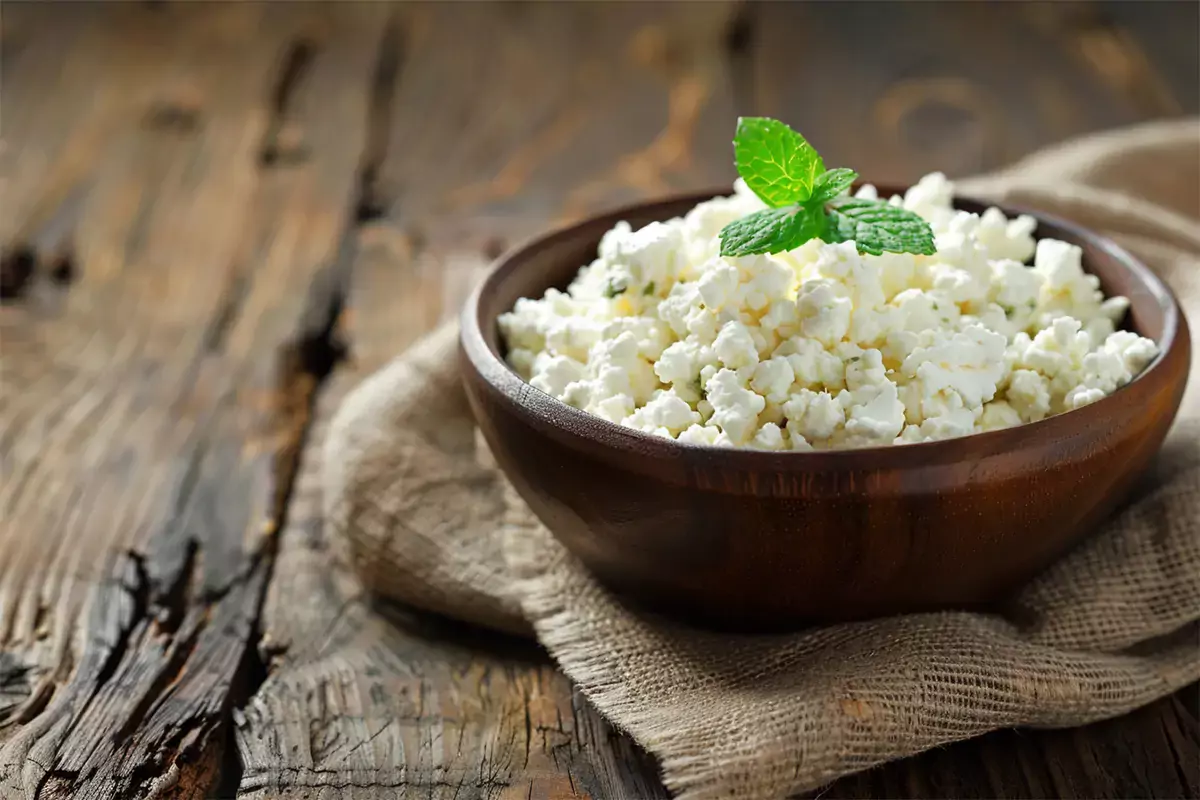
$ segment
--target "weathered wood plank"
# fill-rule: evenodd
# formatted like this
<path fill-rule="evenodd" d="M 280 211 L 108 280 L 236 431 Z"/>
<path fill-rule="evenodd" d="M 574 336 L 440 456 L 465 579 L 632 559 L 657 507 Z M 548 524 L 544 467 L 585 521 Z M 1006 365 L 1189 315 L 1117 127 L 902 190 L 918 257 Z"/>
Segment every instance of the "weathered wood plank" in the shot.
<path fill-rule="evenodd" d="M 240 716 L 236 733 L 243 766 L 241 792 L 251 797 L 391 797 L 404 790 L 435 796 L 540 797 L 662 797 L 650 763 L 597 716 L 533 646 L 416 613 L 374 608 L 332 564 L 320 517 L 321 444 L 324 426 L 346 393 L 363 377 L 373 351 L 382 358 L 386 339 L 366 339 L 367 332 L 391 328 L 399 340 L 410 333 L 396 309 L 414 286 L 413 264 L 376 233 L 363 234 L 369 241 L 356 261 L 351 308 L 356 367 L 335 374 L 324 391 L 282 536 L 277 571 L 288 578 L 274 583 L 264 619 L 266 654 L 276 653 L 269 678 Z"/>
<path fill-rule="evenodd" d="M 548 221 L 576 217 L 584 211 L 674 189 L 731 182 L 734 176 L 729 141 L 733 125 L 732 100 L 724 43 L 734 8 L 727 2 L 698 4 L 686 10 L 671 4 L 575 4 L 569 9 L 552 9 L 541 3 L 463 3 L 442 8 L 418 7 L 411 16 L 404 50 L 406 69 L 395 99 L 398 116 L 378 179 L 394 217 L 456 239 L 466 232 L 475 237 L 528 235 Z M 408 116 L 422 113 L 421 125 Z"/>
<path fill-rule="evenodd" d="M 162 218 L 172 216 L 183 192 L 194 193 L 168 178 L 171 162 L 202 147 L 195 138 L 176 141 L 133 123 L 106 155 L 106 166 L 89 200 L 77 241 L 86 255 L 80 276 L 49 317 L 38 314 L 40 298 L 2 308 L 5 383 L 4 454 L 8 475 L 4 496 L 4 560 L 0 589 L 0 617 L 4 644 L 50 651 L 35 660 L 45 669 L 70 668 L 73 625 L 90 580 L 101 575 L 108 561 L 157 521 L 168 517 L 173 463 L 183 453 L 198 413 L 174 421 L 166 407 L 184 394 L 197 357 L 204 353 L 204 322 L 218 310 L 223 296 L 221 272 L 211 267 L 228 260 L 238 233 L 217 217 L 202 241 L 181 241 L 168 230 L 144 233 Z M 216 171 L 194 194 L 196 204 L 221 202 L 235 211 L 249 200 L 248 192 L 229 192 L 228 171 Z M 248 153 L 237 130 L 204 137 L 212 157 L 236 166 Z M 163 286 L 163 263 L 182 262 Z M 161 381 L 127 380 L 154 370 Z M 145 432 L 132 442 L 124 435 L 131 430 Z M 42 133 L 36 125 L 28 133 L 35 141 Z M 14 149 L 25 150 L 23 142 L 13 141 Z"/>
<path fill-rule="evenodd" d="M 98 155 L 110 144 L 115 129 L 149 89 L 148 75 L 134 70 L 152 56 L 143 37 L 130 37 L 126 70 L 103 66 L 126 20 L 115 14 L 98 14 L 94 8 L 80 10 L 80 14 L 56 21 L 30 4 L 8 4 L 0 17 L 1 58 L 0 89 L 6 111 L 0 119 L 0 176 L 0 205 L 6 210 L 0 222 L 0 301 L 21 295 L 35 275 L 37 263 L 33 240 L 47 228 L 73 227 L 78 203 L 69 202 L 68 196 L 94 167 Z M 113 87 L 91 87 L 89 77 L 99 68 L 112 75 L 127 92 L 123 100 L 112 91 Z M 59 98 L 58 102 L 44 102 L 47 97 Z"/>
<path fill-rule="evenodd" d="M 204 796 L 214 783 L 234 692 L 251 677 L 259 611 L 273 559 L 273 539 L 307 414 L 307 400 L 326 363 L 332 308 L 310 307 L 309 290 L 332 259 L 348 220 L 366 126 L 344 120 L 365 117 L 366 89 L 331 92 L 341 78 L 320 85 L 324 114 L 305 108 L 308 158 L 261 164 L 291 108 L 275 88 L 301 38 L 340 35 L 356 43 L 346 61 L 369 61 L 383 7 L 361 6 L 332 17 L 315 7 L 283 13 L 255 3 L 222 6 L 124 10 L 126 35 L 156 40 L 159 58 L 139 65 L 155 76 L 153 91 L 117 116 L 110 145 L 88 143 L 102 155 L 76 231 L 77 277 L 51 307 L 34 293 L 3 309 L 5 373 L 4 414 L 5 510 L 0 540 L 0 647 L 29 692 L 0 719 L 0 792 L 55 797 Z M 123 75 L 105 73 L 111 58 L 77 80 L 119 92 Z M 86 179 L 75 172 L 31 180 L 31 187 Z M 50 119 L 25 131 L 35 140 Z"/>
<path fill-rule="evenodd" d="M 398 46 L 404 57 L 394 86 L 381 163 L 368 169 L 364 192 L 387 215 L 359 231 L 346 317 L 351 360 L 326 383 L 281 540 L 278 571 L 289 579 L 271 584 L 263 630 L 273 657 L 269 678 L 241 715 L 236 737 L 244 766 L 240 788 L 246 796 L 389 797 L 406 790 L 437 797 L 658 797 L 663 795 L 652 763 L 602 720 L 534 647 L 417 614 L 374 614 L 348 578 L 332 568 L 320 515 L 321 443 L 324 425 L 349 389 L 441 319 L 453 314 L 490 256 L 517 238 L 585 210 L 677 186 L 698 186 L 730 178 L 727 128 L 733 117 L 722 48 L 730 8 L 485 4 L 420 7 L 404 15 Z M 607 70 L 598 67 L 610 54 L 634 52 L 643 61 Z M 548 59 L 564 67 L 546 70 Z"/>

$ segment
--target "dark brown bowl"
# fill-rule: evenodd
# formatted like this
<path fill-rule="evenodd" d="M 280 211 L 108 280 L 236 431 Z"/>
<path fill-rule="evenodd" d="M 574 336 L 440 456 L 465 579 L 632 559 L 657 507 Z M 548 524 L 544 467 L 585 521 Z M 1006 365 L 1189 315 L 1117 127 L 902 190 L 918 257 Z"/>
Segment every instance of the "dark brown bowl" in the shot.
<path fill-rule="evenodd" d="M 502 469 L 544 524 L 609 587 L 650 607 L 723 628 L 764 630 L 922 610 L 975 607 L 991 603 L 1050 563 L 1111 512 L 1158 449 L 1182 400 L 1190 357 L 1187 324 L 1172 293 L 1148 268 L 1110 241 L 1057 218 L 1005 207 L 1006 214 L 1033 213 L 1038 219 L 1038 236 L 1061 239 L 1083 247 L 1085 268 L 1100 277 L 1106 294 L 1124 294 L 1132 302 L 1127 326 L 1158 342 L 1161 353 L 1134 381 L 1098 402 L 1033 424 L 933 443 L 808 453 L 689 446 L 627 429 L 574 409 L 529 385 L 505 364 L 496 318 L 522 297 L 540 297 L 549 286 L 564 287 L 581 266 L 593 260 L 601 235 L 621 219 L 636 227 L 682 214 L 716 191 L 625 208 L 545 236 L 503 257 L 469 299 L 462 315 L 461 351 L 465 384 L 475 416 Z M 957 207 L 981 212 L 983 204 L 958 199 Z"/>

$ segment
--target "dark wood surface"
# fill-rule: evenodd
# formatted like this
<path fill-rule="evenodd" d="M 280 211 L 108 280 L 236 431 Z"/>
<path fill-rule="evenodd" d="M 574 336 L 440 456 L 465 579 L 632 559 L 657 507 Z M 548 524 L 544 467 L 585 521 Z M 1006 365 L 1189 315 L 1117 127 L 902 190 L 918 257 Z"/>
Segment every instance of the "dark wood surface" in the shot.
<path fill-rule="evenodd" d="M 506 364 L 497 321 L 519 298 L 540 297 L 551 287 L 566 289 L 581 265 L 593 259 L 603 235 L 622 219 L 636 227 L 681 216 L 712 194 L 703 192 L 614 210 L 539 239 L 502 259 L 468 300 L 462 316 L 463 376 L 472 411 L 497 461 L 529 506 L 564 545 L 607 585 L 656 608 L 728 630 L 788 631 L 808 624 L 995 604 L 1010 596 L 1108 517 L 1160 448 L 1181 402 L 1191 361 L 1190 332 L 1175 297 L 1153 272 L 1107 239 L 1069 223 L 1039 218 L 1037 235 L 1079 245 L 1086 270 L 1099 277 L 1107 294 L 1131 297 L 1130 325 L 1159 344 L 1162 356 L 1121 391 L 1076 411 L 1014 428 L 929 444 L 797 454 L 689 447 L 602 421 L 531 387 Z M 955 206 L 981 214 L 987 206 L 960 199 Z M 902 192 L 901 187 L 880 186 L 883 197 Z"/>
<path fill-rule="evenodd" d="M 772 113 L 798 126 L 830 158 L 877 180 L 906 181 L 935 166 L 957 175 L 997 165 L 1033 148 L 1082 131 L 1198 109 L 1197 4 L 531 4 L 5 4 L 0 9 L 0 295 L 0 797 L 663 797 L 653 762 L 599 718 L 536 648 L 408 611 L 372 608 L 332 566 L 319 514 L 320 435 L 334 407 L 358 380 L 456 309 L 488 260 L 515 240 L 600 207 L 731 179 L 729 129 L 736 113 Z M 1194 686 L 1125 717 L 1070 731 L 1004 731 L 836 782 L 824 796 L 1200 796 L 1200 699 Z"/>

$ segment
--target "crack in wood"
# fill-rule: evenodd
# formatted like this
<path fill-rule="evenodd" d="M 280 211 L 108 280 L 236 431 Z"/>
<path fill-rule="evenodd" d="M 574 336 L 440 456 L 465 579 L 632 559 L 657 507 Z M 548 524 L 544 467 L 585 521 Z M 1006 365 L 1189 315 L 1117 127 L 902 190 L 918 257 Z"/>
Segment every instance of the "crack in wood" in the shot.
<path fill-rule="evenodd" d="M 336 263 L 322 272 L 310 292 L 310 301 L 300 337 L 281 346 L 278 353 L 280 406 L 277 410 L 281 424 L 291 431 L 278 452 L 273 472 L 275 488 L 272 504 L 272 535 L 265 536 L 251 558 L 249 572 L 262 575 L 263 588 L 257 601 L 240 663 L 234 674 L 232 686 L 221 725 L 228 726 L 265 681 L 268 674 L 262 630 L 259 623 L 266 586 L 271 580 L 278 540 L 274 534 L 285 522 L 290 495 L 294 485 L 299 456 L 307 438 L 313 404 L 322 384 L 346 352 L 340 341 L 339 322 L 344 301 L 344 282 L 331 279 L 346 268 Z M 240 785 L 243 767 L 234 748 L 226 748 L 226 757 L 219 768 L 219 786 L 233 788 Z"/>
<path fill-rule="evenodd" d="M 171 633 L 164 663 L 158 668 L 141 695 L 134 703 L 120 727 L 112 734 L 114 741 L 119 744 L 129 739 L 142 724 L 153 708 L 168 694 L 170 686 L 177 681 L 195 650 L 200 636 L 205 629 L 207 611 L 193 614 L 191 622 L 181 633 Z"/>
<path fill-rule="evenodd" d="M 0 726 L 5 725 L 11 716 L 17 714 L 22 704 L 26 703 L 33 690 L 31 679 L 32 667 L 22 662 L 12 653 L 0 651 Z"/>
<path fill-rule="evenodd" d="M 282 65 L 268 104 L 270 117 L 260 150 L 260 164 L 265 167 L 299 163 L 308 157 L 303 131 L 288 119 L 291 103 L 309 71 L 318 51 L 316 42 L 307 38 L 298 38 L 290 43 L 282 59 Z"/>
<path fill-rule="evenodd" d="M 368 137 L 361 156 L 355 191 L 333 262 L 319 273 L 311 287 L 298 338 L 281 346 L 277 359 L 280 366 L 279 395 L 285 404 L 278 410 L 293 433 L 278 454 L 275 470 L 276 491 L 273 504 L 276 533 L 286 524 L 290 497 L 295 485 L 300 455 L 308 438 L 314 405 L 324 383 L 348 352 L 343 315 L 353 262 L 357 258 L 359 230 L 372 215 L 368 210 L 382 207 L 375 182 L 378 166 L 385 153 L 394 86 L 400 66 L 399 27 L 394 14 L 390 15 L 378 48 L 367 119 Z M 251 636 L 244 653 L 237 693 L 229 698 L 229 721 L 244 714 L 244 707 L 268 678 L 268 660 L 272 645 L 265 641 L 259 621 L 266 585 L 270 582 L 279 538 L 273 535 L 264 538 L 263 551 L 254 555 L 265 560 L 264 593 L 258 604 Z M 229 748 L 221 769 L 220 786 L 232 788 L 241 786 L 244 769 L 236 748 Z M 286 93 L 293 91 L 298 78 L 300 57 L 293 48 L 285 73 L 291 81 L 281 80 L 276 96 L 276 107 L 281 113 L 287 106 Z"/>
<path fill-rule="evenodd" d="M 126 603 L 118 603 L 123 613 L 112 641 L 106 643 L 107 649 L 95 679 L 94 689 L 98 692 L 114 675 L 130 643 L 130 639 L 136 627 L 148 617 L 150 583 L 144 555 L 128 549 L 120 558 L 120 565 L 114 571 L 114 578 L 109 582 L 128 598 L 131 607 Z M 80 712 L 79 717 L 86 711 L 86 705 Z"/>
<path fill-rule="evenodd" d="M 217 313 L 206 328 L 204 336 L 204 350 L 211 352 L 221 351 L 229 331 L 237 317 L 249 289 L 249 276 L 246 270 L 235 265 L 228 276 L 226 289 L 222 294 L 223 302 Z"/>
<path fill-rule="evenodd" d="M 259 618 L 274 557 L 274 536 L 260 537 L 247 562 L 230 581 L 194 596 L 191 588 L 209 543 L 191 534 L 187 518 L 202 476 L 201 463 L 224 455 L 214 445 L 225 432 L 215 412 L 206 414 L 189 450 L 189 460 L 175 492 L 175 508 L 163 530 L 152 538 L 146 551 L 125 552 L 109 579 L 97 588 L 87 629 L 94 634 L 59 706 L 67 715 L 53 742 L 41 747 L 51 758 L 25 790 L 40 795 L 127 795 L 171 791 L 184 779 L 191 785 L 204 777 L 192 774 L 197 761 L 216 749 L 210 742 L 212 731 L 228 727 L 236 703 L 243 702 L 265 681 L 266 670 L 258 656 Z M 335 278 L 313 289 L 297 335 L 278 349 L 274 407 L 267 423 L 287 433 L 274 458 L 268 515 L 275 527 L 285 516 L 298 454 L 308 428 L 310 406 L 322 382 L 342 355 L 337 333 L 351 249 L 321 274 Z M 184 370 L 183 396 L 191 393 L 205 376 L 205 353 L 220 353 L 242 318 L 252 287 L 250 260 L 239 259 L 193 366 Z M 295 53 L 277 86 L 276 105 L 283 116 L 300 77 Z M 118 713 L 113 703 L 122 691 L 137 692 Z M 26 745 L 18 763 L 36 764 L 39 757 Z M 219 401 L 231 411 L 237 396 L 227 393 Z M 39 735 L 31 725 L 23 738 L 32 745 Z M 224 668 L 219 661 L 233 656 L 239 662 Z M 163 705 L 168 698 L 176 700 L 174 712 Z M 107 727 L 113 731 L 106 739 L 95 735 Z M 8 782 L 7 766 L 0 782 Z"/>
<path fill-rule="evenodd" d="M 188 537 L 185 541 L 183 563 L 178 569 L 172 572 L 177 578 L 164 586 L 157 581 L 152 581 L 151 606 L 157 632 L 167 635 L 174 635 L 183 621 L 190 599 L 190 595 L 201 545 L 194 538 Z M 211 596 L 208 601 L 213 602 L 221 598 Z"/>
<path fill-rule="evenodd" d="M 359 225 L 382 217 L 388 204 L 383 195 L 384 187 L 379 186 L 379 170 L 387 154 L 396 84 L 403 64 L 404 55 L 402 29 L 398 16 L 394 13 L 389 16 L 383 32 L 371 84 L 371 90 L 368 107 L 367 136 L 359 172 L 357 197 L 355 205 L 355 220 Z"/>

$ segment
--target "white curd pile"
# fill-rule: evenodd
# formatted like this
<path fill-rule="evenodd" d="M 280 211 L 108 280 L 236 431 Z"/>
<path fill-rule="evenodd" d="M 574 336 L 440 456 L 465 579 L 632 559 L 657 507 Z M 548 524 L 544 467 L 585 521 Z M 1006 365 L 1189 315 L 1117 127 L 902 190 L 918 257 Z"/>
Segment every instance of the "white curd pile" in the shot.
<path fill-rule="evenodd" d="M 511 366 L 536 388 L 589 413 L 640 431 L 692 444 L 799 450 L 876 446 L 938 440 L 1028 423 L 1096 401 L 1133 379 L 1158 352 L 1154 341 L 1114 328 L 1128 309 L 1125 297 L 1104 298 L 1097 278 L 1082 271 L 1080 248 L 1051 238 L 1034 243 L 1034 218 L 1009 219 L 995 207 L 980 215 L 952 209 L 952 184 L 935 172 L 892 202 L 927 219 L 936 235 L 936 255 L 859 255 L 853 242 L 829 245 L 816 238 L 789 252 L 722 258 L 718 234 L 726 224 L 766 207 L 739 179 L 733 195 L 700 203 L 685 216 L 634 230 L 624 221 L 605 234 L 596 260 L 581 269 L 565 293 L 551 288 L 542 299 L 521 299 L 499 321 Z M 875 197 L 869 185 L 858 196 Z"/>

